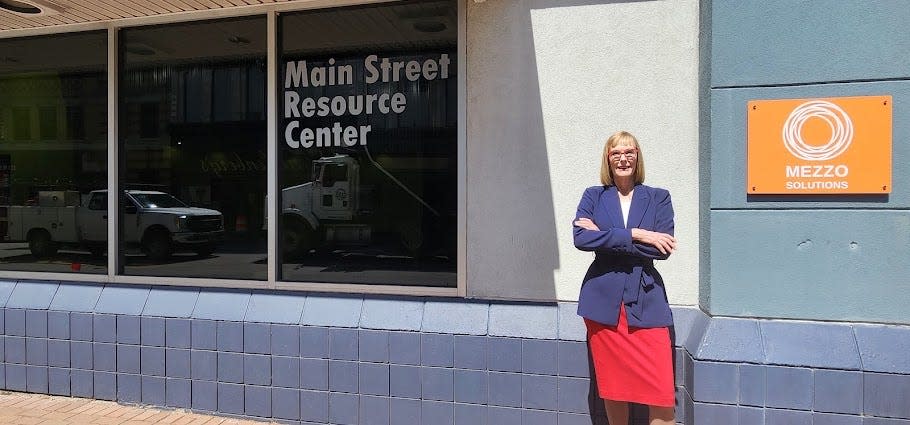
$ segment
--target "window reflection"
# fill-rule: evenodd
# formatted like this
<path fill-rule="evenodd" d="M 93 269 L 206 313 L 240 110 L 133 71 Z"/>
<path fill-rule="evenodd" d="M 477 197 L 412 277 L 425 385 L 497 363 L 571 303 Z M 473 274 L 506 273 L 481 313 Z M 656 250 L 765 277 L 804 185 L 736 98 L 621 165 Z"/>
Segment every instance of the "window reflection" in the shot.
<path fill-rule="evenodd" d="M 19 271 L 106 273 L 107 227 L 106 204 L 88 206 L 94 192 L 105 189 L 107 181 L 107 123 L 106 32 L 89 32 L 53 36 L 0 40 L 4 60 L 0 62 L 0 269 Z"/>
<path fill-rule="evenodd" d="M 279 168 L 279 242 L 282 280 L 297 281 L 432 286 L 456 286 L 457 189 L 457 1 L 405 1 L 386 5 L 332 9 L 280 15 L 278 162 Z"/>
<path fill-rule="evenodd" d="M 136 275 L 245 279 L 266 279 L 266 242 L 264 201 L 266 193 L 265 55 L 266 21 L 264 16 L 127 29 L 121 35 L 121 51 L 124 56 L 120 93 L 122 156 L 120 167 L 121 197 L 121 239 L 125 274 Z M 240 36 L 246 43 L 235 43 Z"/>

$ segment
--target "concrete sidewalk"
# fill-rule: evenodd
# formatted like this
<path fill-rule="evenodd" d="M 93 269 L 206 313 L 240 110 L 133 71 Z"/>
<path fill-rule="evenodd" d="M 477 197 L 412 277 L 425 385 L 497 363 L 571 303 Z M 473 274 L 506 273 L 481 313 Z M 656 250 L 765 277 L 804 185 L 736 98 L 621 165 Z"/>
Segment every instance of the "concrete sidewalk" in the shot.
<path fill-rule="evenodd" d="M 158 424 L 181 425 L 263 425 L 272 423 L 204 415 L 181 410 L 164 410 L 147 407 L 128 406 L 109 401 L 4 391 L 0 391 L 0 424 L 9 425 L 73 425 L 88 424 L 111 425 L 141 425 Z"/>

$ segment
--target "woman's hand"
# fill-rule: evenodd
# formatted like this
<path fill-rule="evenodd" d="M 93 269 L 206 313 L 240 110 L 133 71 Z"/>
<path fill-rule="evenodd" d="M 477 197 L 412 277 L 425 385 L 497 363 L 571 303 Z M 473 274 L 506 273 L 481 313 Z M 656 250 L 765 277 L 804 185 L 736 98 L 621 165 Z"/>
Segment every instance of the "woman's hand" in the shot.
<path fill-rule="evenodd" d="M 585 217 L 581 217 L 573 223 L 574 225 L 582 228 L 588 230 L 596 231 L 600 231 L 599 227 L 590 219 Z"/>
<path fill-rule="evenodd" d="M 651 245 L 658 249 L 662 254 L 666 254 L 674 252 L 676 248 L 676 239 L 672 235 L 638 228 L 633 228 L 631 231 L 633 241 Z"/>

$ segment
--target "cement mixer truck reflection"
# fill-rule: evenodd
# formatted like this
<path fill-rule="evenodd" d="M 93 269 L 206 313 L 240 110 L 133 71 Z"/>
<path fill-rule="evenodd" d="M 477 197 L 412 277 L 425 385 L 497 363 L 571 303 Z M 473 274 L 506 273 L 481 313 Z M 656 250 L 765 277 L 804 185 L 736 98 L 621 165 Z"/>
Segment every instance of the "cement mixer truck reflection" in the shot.
<path fill-rule="evenodd" d="M 402 254 L 414 257 L 441 256 L 453 259 L 454 250 L 455 216 L 443 214 L 427 202 L 423 196 L 387 171 L 367 154 L 373 168 L 371 178 L 383 178 L 382 194 L 375 185 L 364 185 L 361 180 L 361 167 L 357 159 L 341 154 L 312 161 L 312 181 L 282 189 L 280 210 L 282 218 L 279 234 L 281 250 L 288 258 L 302 257 L 313 251 L 330 252 L 336 249 L 354 250 L 365 247 L 377 248 L 388 254 Z M 440 187 L 434 181 L 433 173 L 422 172 L 420 176 L 420 187 Z"/>

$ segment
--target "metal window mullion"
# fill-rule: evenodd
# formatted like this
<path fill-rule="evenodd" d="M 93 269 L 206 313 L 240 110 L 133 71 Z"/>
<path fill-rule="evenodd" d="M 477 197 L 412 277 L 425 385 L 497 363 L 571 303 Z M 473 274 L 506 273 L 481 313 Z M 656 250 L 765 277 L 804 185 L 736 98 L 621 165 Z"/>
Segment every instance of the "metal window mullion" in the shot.
<path fill-rule="evenodd" d="M 467 100 L 466 77 L 467 73 L 466 34 L 466 0 L 460 0 L 458 4 L 457 39 L 458 77 L 457 86 L 458 110 L 457 141 L 458 145 L 457 152 L 457 213 L 456 284 L 458 296 L 467 297 L 467 227 L 466 223 L 467 211 L 467 157 L 466 153 L 467 147 Z"/>
<path fill-rule="evenodd" d="M 266 119 L 267 123 L 267 212 L 267 280 L 271 288 L 275 287 L 278 275 L 277 227 L 278 223 L 277 210 L 277 127 L 277 60 L 278 56 L 277 47 L 277 12 L 269 11 L 267 15 L 267 79 L 266 84 L 267 97 L 266 101 L 267 109 Z"/>
<path fill-rule="evenodd" d="M 107 183 L 108 194 L 107 201 L 107 219 L 108 276 L 113 279 L 119 272 L 119 216 L 118 205 L 119 195 L 118 185 L 119 155 L 119 104 L 118 100 L 119 96 L 118 90 L 119 86 L 119 60 L 118 56 L 119 44 L 119 28 L 110 25 L 107 30 L 108 37 L 107 46 L 107 110 L 108 114 L 107 163 L 108 176 Z"/>

